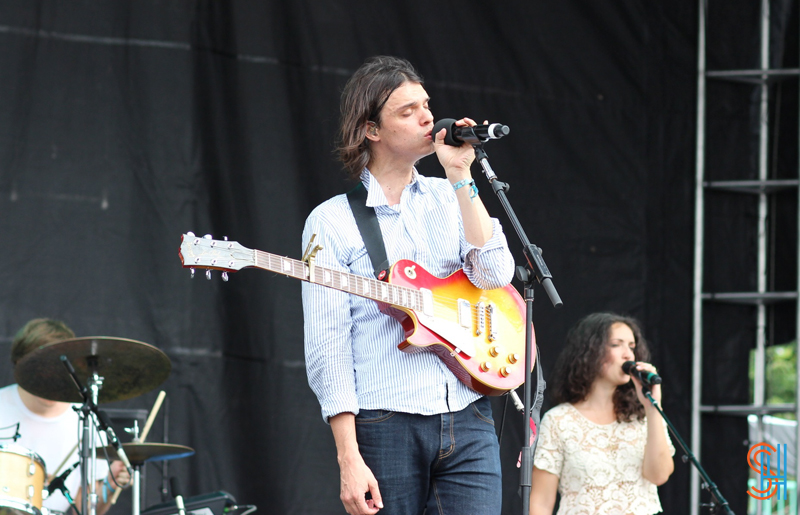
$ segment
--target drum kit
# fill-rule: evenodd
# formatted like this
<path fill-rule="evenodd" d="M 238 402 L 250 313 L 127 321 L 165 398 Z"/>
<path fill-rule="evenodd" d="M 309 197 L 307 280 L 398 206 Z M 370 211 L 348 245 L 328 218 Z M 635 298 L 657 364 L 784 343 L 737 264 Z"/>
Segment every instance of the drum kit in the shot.
<path fill-rule="evenodd" d="M 107 337 L 87 337 L 54 342 L 40 347 L 24 356 L 15 366 L 15 379 L 24 390 L 43 399 L 79 404 L 74 409 L 79 414 L 81 441 L 88 445 L 79 444 L 79 462 L 72 468 L 80 468 L 82 491 L 90 494 L 81 496 L 81 507 L 77 515 L 96 515 L 97 501 L 97 480 L 95 463 L 97 459 L 120 459 L 131 473 L 132 515 L 140 515 L 140 472 L 145 463 L 177 459 L 194 454 L 194 450 L 187 446 L 159 443 L 144 443 L 146 436 L 164 397 L 161 391 L 141 434 L 134 434 L 133 442 L 120 444 L 107 416 L 97 405 L 134 398 L 152 390 L 165 381 L 171 371 L 171 363 L 166 354 L 154 346 L 133 340 Z M 0 515 L 50 515 L 50 511 L 43 507 L 44 492 L 61 489 L 77 513 L 78 508 L 62 484 L 67 472 L 56 478 L 64 462 L 54 471 L 50 484 L 46 485 L 46 466 L 41 457 L 31 450 L 14 443 L 0 445 Z M 108 445 L 97 445 L 99 432 L 104 434 Z M 122 488 L 115 492 L 114 502 Z"/>

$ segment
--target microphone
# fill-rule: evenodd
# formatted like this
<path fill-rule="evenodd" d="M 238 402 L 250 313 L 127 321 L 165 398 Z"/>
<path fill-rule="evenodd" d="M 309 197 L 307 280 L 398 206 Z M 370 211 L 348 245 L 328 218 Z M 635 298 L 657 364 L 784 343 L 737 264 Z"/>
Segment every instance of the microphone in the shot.
<path fill-rule="evenodd" d="M 127 456 L 123 446 L 119 441 L 111 425 L 111 421 L 106 412 L 98 409 L 95 412 L 97 416 L 101 427 L 106 433 L 109 441 L 116 451 L 117 455 L 126 467 L 131 477 L 133 474 L 133 470 L 132 465 Z"/>
<path fill-rule="evenodd" d="M 661 384 L 662 380 L 660 376 L 650 371 L 635 369 L 636 362 L 632 361 L 626 361 L 622 366 L 623 373 L 624 372 L 639 379 L 642 383 L 650 386 L 654 385 Z"/>
<path fill-rule="evenodd" d="M 434 126 L 432 133 L 434 137 L 442 128 L 447 130 L 444 140 L 445 143 L 452 146 L 461 146 L 465 141 L 471 144 L 475 144 L 492 139 L 498 139 L 508 134 L 510 130 L 508 126 L 499 123 L 495 123 L 486 125 L 465 126 L 463 127 L 455 125 L 456 119 L 445 118 L 438 121 Z"/>
<path fill-rule="evenodd" d="M 54 479 L 49 484 L 47 488 L 48 496 L 52 494 L 56 490 L 61 490 L 62 492 L 66 490 L 65 485 L 65 481 L 68 476 L 80 465 L 80 460 L 79 460 L 60 475 Z M 68 491 L 65 493 L 69 500 Z"/>
<path fill-rule="evenodd" d="M 173 496 L 175 499 L 179 514 L 180 515 L 186 515 L 184 501 L 181 492 L 178 478 L 174 476 L 170 478 L 170 485 Z"/>

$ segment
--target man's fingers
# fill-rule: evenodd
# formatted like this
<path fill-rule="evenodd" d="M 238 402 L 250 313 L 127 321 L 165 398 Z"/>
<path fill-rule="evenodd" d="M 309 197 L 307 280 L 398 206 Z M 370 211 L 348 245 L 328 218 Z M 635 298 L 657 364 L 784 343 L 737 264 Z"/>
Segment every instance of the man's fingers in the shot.
<path fill-rule="evenodd" d="M 370 491 L 373 503 L 376 507 L 380 509 L 384 507 L 382 501 L 380 491 L 376 481 L 374 482 L 370 482 Z"/>
<path fill-rule="evenodd" d="M 470 118 L 465 117 L 455 122 L 457 126 L 473 126 L 477 125 L 475 121 Z"/>

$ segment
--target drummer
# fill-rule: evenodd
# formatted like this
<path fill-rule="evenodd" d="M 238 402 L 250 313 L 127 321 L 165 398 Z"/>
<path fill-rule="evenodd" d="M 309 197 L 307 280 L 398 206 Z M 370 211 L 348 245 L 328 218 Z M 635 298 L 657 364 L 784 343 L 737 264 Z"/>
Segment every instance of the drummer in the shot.
<path fill-rule="evenodd" d="M 72 408 L 73 404 L 49 400 L 33 395 L 15 383 L 0 389 L 0 428 L 19 424 L 19 438 L 15 444 L 33 451 L 43 459 L 47 468 L 48 480 L 52 480 L 53 473 L 60 474 L 79 460 L 79 455 L 76 447 L 79 433 L 79 416 Z M 62 322 L 50 319 L 39 318 L 30 321 L 20 329 L 12 341 L 11 350 L 11 361 L 15 365 L 27 354 L 48 343 L 75 338 L 73 331 Z M 109 468 L 105 460 L 97 459 L 97 477 L 102 479 L 97 482 L 98 499 L 96 513 L 101 515 L 108 511 L 115 483 L 125 487 L 130 481 L 130 476 L 121 461 L 114 461 Z M 79 467 L 67 477 L 65 484 L 79 510 L 81 503 L 81 476 Z M 48 510 L 66 513 L 70 511 L 69 503 L 62 492 L 56 491 L 42 503 Z M 14 437 L 14 428 L 0 431 L 0 445 L 13 441 L 5 437 Z M 59 472 L 53 469 L 64 463 Z"/>

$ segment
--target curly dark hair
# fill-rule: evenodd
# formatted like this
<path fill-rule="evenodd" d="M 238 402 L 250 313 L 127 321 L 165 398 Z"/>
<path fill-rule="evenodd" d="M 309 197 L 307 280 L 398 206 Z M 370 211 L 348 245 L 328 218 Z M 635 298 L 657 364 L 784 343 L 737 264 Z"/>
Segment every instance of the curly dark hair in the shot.
<path fill-rule="evenodd" d="M 340 124 L 336 152 L 350 178 L 357 179 L 368 163 L 371 156 L 366 132 L 370 122 L 380 127 L 380 117 L 383 106 L 394 91 L 407 82 L 423 84 L 423 78 L 406 59 L 389 56 L 375 56 L 366 60 L 348 81 L 342 93 L 340 107 Z"/>
<path fill-rule="evenodd" d="M 617 323 L 624 323 L 632 330 L 636 344 L 634 354 L 636 361 L 649 361 L 650 353 L 639 324 L 635 319 L 612 313 L 594 313 L 583 318 L 569 331 L 565 347 L 557 359 L 551 375 L 553 379 L 552 394 L 556 403 L 576 403 L 585 399 L 599 374 L 607 354 L 607 344 L 612 326 Z M 631 421 L 634 417 L 641 420 L 645 417 L 644 406 L 638 401 L 632 380 L 624 385 L 618 386 L 613 397 L 615 413 L 618 421 Z"/>

